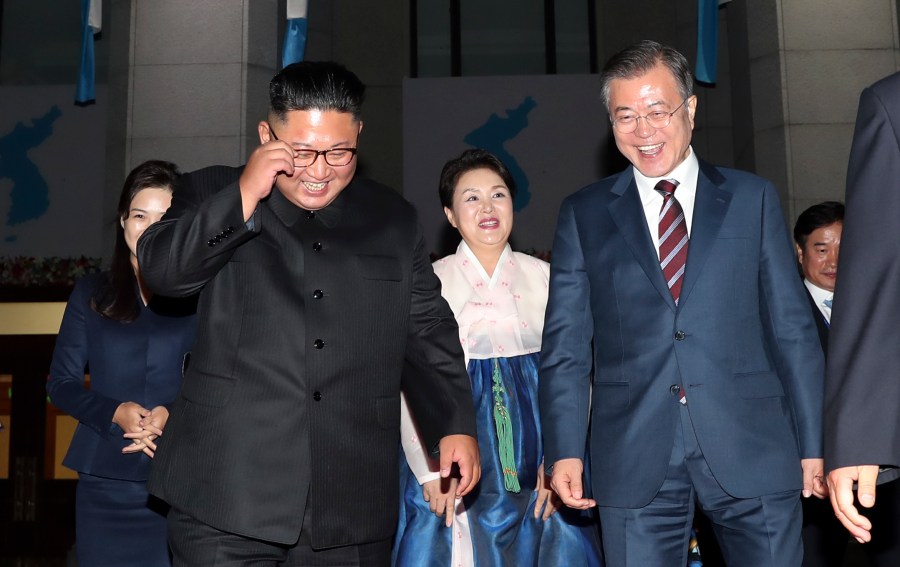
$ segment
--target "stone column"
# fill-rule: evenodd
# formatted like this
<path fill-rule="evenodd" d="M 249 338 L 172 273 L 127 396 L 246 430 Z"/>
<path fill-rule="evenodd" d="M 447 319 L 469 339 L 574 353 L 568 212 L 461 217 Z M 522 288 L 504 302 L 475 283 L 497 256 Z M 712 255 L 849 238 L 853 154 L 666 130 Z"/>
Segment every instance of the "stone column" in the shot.
<path fill-rule="evenodd" d="M 898 69 L 897 0 L 755 0 L 750 2 L 735 1 L 726 8 L 746 10 L 755 163 L 757 173 L 774 181 L 780 190 L 789 224 L 808 206 L 826 200 L 843 200 L 847 165 L 859 95 L 864 87 Z"/>
<path fill-rule="evenodd" d="M 256 125 L 266 115 L 268 82 L 280 66 L 279 30 L 283 29 L 283 3 L 279 12 L 279 0 L 141 0 L 111 0 L 109 33 L 110 43 L 109 86 L 109 117 L 107 129 L 107 168 L 104 209 L 109 228 L 105 234 L 105 242 L 112 243 L 117 197 L 127 173 L 135 166 L 148 159 L 163 159 L 172 161 L 185 171 L 215 164 L 240 165 L 258 144 Z"/>

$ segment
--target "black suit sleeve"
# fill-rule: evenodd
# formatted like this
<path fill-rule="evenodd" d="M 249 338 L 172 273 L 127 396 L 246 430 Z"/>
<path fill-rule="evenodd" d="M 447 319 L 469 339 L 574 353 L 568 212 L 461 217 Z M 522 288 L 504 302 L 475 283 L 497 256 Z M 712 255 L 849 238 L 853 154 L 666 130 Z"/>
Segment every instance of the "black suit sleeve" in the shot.
<path fill-rule="evenodd" d="M 434 453 L 441 438 L 453 434 L 476 436 L 474 412 L 470 383 L 464 364 L 464 355 L 458 339 L 458 326 L 449 306 L 440 294 L 440 282 L 428 260 L 421 229 L 418 225 L 413 261 L 413 274 L 409 337 L 402 386 L 417 424 L 424 446 Z"/>
<path fill-rule="evenodd" d="M 238 182 L 240 170 L 226 167 L 212 167 L 183 175 L 173 194 L 172 205 L 162 220 L 148 227 L 138 242 L 139 263 L 142 275 L 149 286 L 156 292 L 173 297 L 182 297 L 196 293 L 227 263 L 236 248 L 260 232 L 259 219 L 254 215 L 254 230 L 250 230 L 244 222 Z"/>
<path fill-rule="evenodd" d="M 900 353 L 898 332 L 900 321 L 900 146 L 897 126 L 900 119 L 900 75 L 895 75 L 862 92 L 851 152 L 847 178 L 846 215 L 842 236 L 841 251 L 830 333 L 825 405 L 826 469 L 831 470 L 841 467 L 860 465 L 900 465 L 900 444 L 896 441 L 900 427 Z"/>

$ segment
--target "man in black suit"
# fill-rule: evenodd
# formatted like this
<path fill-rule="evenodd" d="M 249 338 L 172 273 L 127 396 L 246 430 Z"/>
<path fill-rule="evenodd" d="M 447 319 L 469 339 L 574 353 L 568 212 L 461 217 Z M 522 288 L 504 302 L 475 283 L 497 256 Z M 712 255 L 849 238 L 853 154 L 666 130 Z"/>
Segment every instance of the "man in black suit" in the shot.
<path fill-rule="evenodd" d="M 336 63 L 303 62 L 286 67 L 271 80 L 269 116 L 257 126 L 261 144 L 241 168 L 217 166 L 187 174 L 168 214 L 138 243 L 143 276 L 155 291 L 176 296 L 200 292 L 197 341 L 148 485 L 151 492 L 170 503 L 169 536 L 176 565 L 388 565 L 399 502 L 398 459 L 401 381 L 427 446 L 440 455 L 441 473 L 448 477 L 455 462 L 461 476 L 457 496 L 470 492 L 480 475 L 471 392 L 453 314 L 439 293 L 439 283 L 430 265 L 414 209 L 391 189 L 355 176 L 364 86 L 355 75 Z"/>
<path fill-rule="evenodd" d="M 861 542 L 878 565 L 900 566 L 900 481 L 896 480 L 900 473 L 900 299 L 900 111 L 900 72 L 878 81 L 861 93 L 847 176 L 846 215 L 842 237 L 840 276 L 835 292 L 826 381 L 824 426 L 825 461 L 832 504 L 837 517 L 857 540 Z M 854 489 L 858 486 L 858 500 L 854 502 Z"/>
<path fill-rule="evenodd" d="M 800 214 L 794 226 L 793 234 L 798 258 L 812 314 L 815 320 L 823 352 L 827 353 L 833 296 L 838 268 L 838 262 L 845 207 L 841 202 L 827 201 L 810 207 Z M 807 567 L 842 567 L 848 537 L 842 525 L 836 518 L 828 501 L 815 499 L 803 499 L 803 528 L 802 533 L 804 548 L 803 565 Z"/>

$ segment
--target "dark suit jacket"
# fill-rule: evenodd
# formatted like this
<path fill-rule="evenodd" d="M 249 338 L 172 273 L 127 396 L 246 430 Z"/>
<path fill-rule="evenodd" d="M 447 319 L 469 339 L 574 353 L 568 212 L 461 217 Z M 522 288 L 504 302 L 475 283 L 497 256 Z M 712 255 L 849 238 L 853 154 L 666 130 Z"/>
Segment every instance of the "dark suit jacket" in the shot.
<path fill-rule="evenodd" d="M 823 352 L 827 356 L 829 329 L 829 325 L 819 309 L 815 300 L 809 292 L 808 289 L 805 289 L 810 308 L 815 322 Z"/>
<path fill-rule="evenodd" d="M 729 495 L 742 498 L 802 488 L 801 459 L 821 457 L 821 419 L 823 356 L 797 274 L 795 260 L 776 190 L 765 180 L 746 172 L 714 167 L 701 161 L 686 270 L 679 305 L 675 304 L 666 285 L 650 235 L 631 168 L 585 188 L 566 199 L 561 208 L 553 250 L 549 301 L 543 339 L 540 385 L 540 402 L 547 463 L 582 456 L 591 408 L 591 471 L 593 495 L 604 506 L 640 508 L 652 500 L 665 478 L 680 409 L 670 387 L 683 384 L 699 444 L 715 478 Z"/>
<path fill-rule="evenodd" d="M 900 74 L 894 74 L 865 89 L 861 94 L 847 176 L 846 213 L 842 235 L 840 263 L 832 314 L 825 406 L 825 456 L 827 470 L 846 466 L 872 464 L 900 467 L 900 341 L 898 335 L 900 314 L 900 217 Z"/>
<path fill-rule="evenodd" d="M 277 189 L 255 211 L 252 231 L 243 223 L 238 181 L 241 169 L 213 167 L 186 175 L 164 220 L 148 229 L 139 244 L 141 266 L 148 284 L 175 296 L 201 291 L 198 313 L 198 334 L 189 370 L 155 461 L 149 487 L 152 493 L 205 523 L 228 532 L 280 543 L 296 543 L 306 509 L 312 514 L 312 545 L 317 548 L 387 539 L 394 533 L 399 503 L 398 467 L 401 374 L 405 363 L 411 368 L 402 383 L 416 415 L 425 418 L 423 435 L 430 447 L 446 434 L 475 434 L 471 392 L 453 314 L 439 293 L 439 283 L 429 263 L 414 208 L 389 188 L 356 178 L 331 205 L 312 215 L 290 203 Z"/>
<path fill-rule="evenodd" d="M 111 420 L 121 402 L 133 401 L 149 409 L 161 405 L 169 406 L 175 398 L 182 381 L 182 364 L 194 340 L 194 302 L 155 296 L 147 306 L 142 306 L 138 317 L 134 322 L 124 323 L 105 318 L 90 308 L 91 297 L 106 280 L 106 273 L 88 275 L 78 281 L 68 301 L 55 346 L 47 386 L 48 394 L 53 404 L 79 421 L 78 425 L 63 463 L 66 467 L 82 473 L 120 480 L 143 481 L 149 477 L 151 459 L 142 453 L 124 454 L 120 451 L 132 442 L 123 437 L 124 431 Z M 90 367 L 91 387 L 85 390 L 84 377 L 88 363 Z"/>

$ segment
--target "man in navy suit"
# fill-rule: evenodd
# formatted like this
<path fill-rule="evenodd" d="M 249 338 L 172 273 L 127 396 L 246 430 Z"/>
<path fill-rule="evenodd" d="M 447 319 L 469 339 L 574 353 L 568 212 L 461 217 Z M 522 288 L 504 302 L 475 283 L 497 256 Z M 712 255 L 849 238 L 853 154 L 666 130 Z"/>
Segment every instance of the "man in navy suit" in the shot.
<path fill-rule="evenodd" d="M 823 352 L 827 354 L 833 297 L 836 280 L 845 206 L 841 202 L 829 201 L 811 206 L 800 214 L 795 224 L 793 233 L 796 250 L 811 312 L 816 323 Z M 804 565 L 814 567 L 842 567 L 848 539 L 842 524 L 836 519 L 829 501 L 809 499 L 803 502 L 803 521 Z"/>
<path fill-rule="evenodd" d="M 616 54 L 601 75 L 601 95 L 608 110 L 617 147 L 633 166 L 567 197 L 561 208 L 553 250 L 549 300 L 543 338 L 540 396 L 546 463 L 551 466 L 553 486 L 567 506 L 583 509 L 599 504 L 604 551 L 610 565 L 685 566 L 695 501 L 710 519 L 729 566 L 798 566 L 802 559 L 800 494 L 824 497 L 821 424 L 824 360 L 796 266 L 777 191 L 770 182 L 749 173 L 713 166 L 698 159 L 690 144 L 697 102 L 687 61 L 677 50 L 644 40 Z M 661 268 L 659 246 L 687 226 L 671 257 L 687 249 L 686 264 L 672 273 L 667 251 Z M 582 460 L 590 422 L 592 497 L 584 492 Z M 682 212 L 660 233 L 660 217 L 668 218 L 672 187 Z"/>

